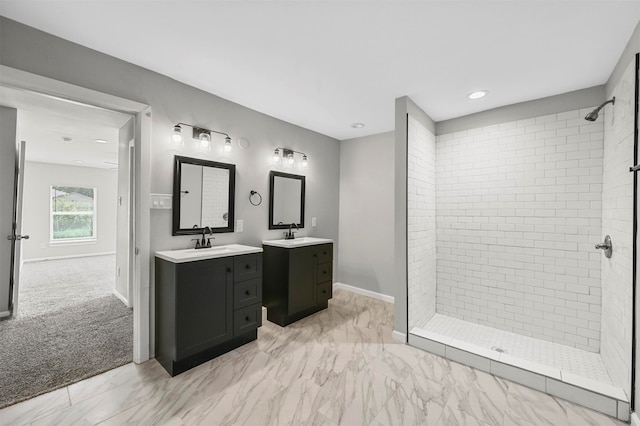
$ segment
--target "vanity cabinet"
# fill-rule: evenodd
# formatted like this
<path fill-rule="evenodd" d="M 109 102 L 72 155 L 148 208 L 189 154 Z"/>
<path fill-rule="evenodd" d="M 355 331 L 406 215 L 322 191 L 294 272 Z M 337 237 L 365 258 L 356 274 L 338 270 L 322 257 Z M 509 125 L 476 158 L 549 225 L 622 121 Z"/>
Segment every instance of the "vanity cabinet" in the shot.
<path fill-rule="evenodd" d="M 318 311 L 327 308 L 329 300 L 332 296 L 333 243 L 293 247 L 278 247 L 263 243 L 264 269 L 264 284 L 263 303 L 267 310 L 267 319 L 281 326 L 285 326 Z"/>
<path fill-rule="evenodd" d="M 261 326 L 262 314 L 262 253 L 248 254 L 176 263 L 156 256 L 155 269 L 155 303 L 156 359 L 173 376 L 258 338 L 256 329 Z"/>

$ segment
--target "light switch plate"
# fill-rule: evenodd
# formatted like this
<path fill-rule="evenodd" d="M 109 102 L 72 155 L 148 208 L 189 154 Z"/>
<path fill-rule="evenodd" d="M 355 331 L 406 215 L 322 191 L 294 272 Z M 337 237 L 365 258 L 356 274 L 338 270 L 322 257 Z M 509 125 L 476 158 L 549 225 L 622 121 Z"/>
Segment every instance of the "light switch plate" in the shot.
<path fill-rule="evenodd" d="M 312 227 L 316 227 L 317 225 L 317 218 L 315 217 L 313 217 L 311 223 L 312 221 L 311 225 Z"/>
<path fill-rule="evenodd" d="M 151 193 L 151 209 L 172 209 L 172 194 L 163 194 Z"/>
<path fill-rule="evenodd" d="M 236 232 L 243 232 L 243 228 L 244 222 L 243 220 L 237 220 L 236 223 Z"/>

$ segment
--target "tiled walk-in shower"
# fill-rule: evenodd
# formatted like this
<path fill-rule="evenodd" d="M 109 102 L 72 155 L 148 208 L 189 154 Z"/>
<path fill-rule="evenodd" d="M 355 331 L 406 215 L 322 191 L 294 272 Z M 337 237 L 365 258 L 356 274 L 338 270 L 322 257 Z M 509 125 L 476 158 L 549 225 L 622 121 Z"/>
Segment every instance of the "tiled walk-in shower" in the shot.
<path fill-rule="evenodd" d="M 609 88 L 606 98 L 617 97 L 603 108 L 595 122 L 583 118 L 606 99 L 595 99 L 580 108 L 501 122 L 493 122 L 477 128 L 466 128 L 436 135 L 428 119 L 415 112 L 407 118 L 407 228 L 408 327 L 410 344 L 525 385 L 587 406 L 628 421 L 631 390 L 633 223 L 633 175 L 628 168 L 634 165 L 635 90 L 636 68 L 632 60 L 615 87 Z M 614 249 L 610 259 L 594 246 L 604 240 L 610 234 Z M 505 118 L 519 108 L 504 108 Z"/>

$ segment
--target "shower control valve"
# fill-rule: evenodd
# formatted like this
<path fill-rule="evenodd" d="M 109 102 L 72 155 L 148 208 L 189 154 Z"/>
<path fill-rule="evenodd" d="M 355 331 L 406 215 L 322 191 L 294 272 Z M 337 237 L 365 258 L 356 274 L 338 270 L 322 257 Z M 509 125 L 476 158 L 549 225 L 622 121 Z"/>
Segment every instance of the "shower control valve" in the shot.
<path fill-rule="evenodd" d="M 596 244 L 595 247 L 597 249 L 603 249 L 604 253 L 607 258 L 610 258 L 612 254 L 612 244 L 610 235 L 606 235 L 603 243 Z"/>

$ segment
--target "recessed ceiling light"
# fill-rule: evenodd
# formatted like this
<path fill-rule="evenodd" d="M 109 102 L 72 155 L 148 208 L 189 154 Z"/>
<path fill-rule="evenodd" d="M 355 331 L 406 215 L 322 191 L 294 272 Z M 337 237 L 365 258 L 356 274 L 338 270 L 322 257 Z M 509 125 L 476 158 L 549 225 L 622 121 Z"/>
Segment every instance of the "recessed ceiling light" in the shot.
<path fill-rule="evenodd" d="M 66 137 L 64 137 L 62 138 L 65 143 L 72 143 L 72 138 Z"/>
<path fill-rule="evenodd" d="M 101 139 L 95 139 L 96 144 L 97 143 L 106 144 L 107 142 L 107 140 Z"/>
<path fill-rule="evenodd" d="M 488 94 L 488 90 L 478 90 L 480 91 L 475 91 L 467 95 L 468 98 L 473 100 L 482 98 Z"/>
<path fill-rule="evenodd" d="M 365 124 L 363 123 L 361 123 L 357 122 L 359 123 L 354 123 L 350 126 L 357 129 L 365 127 Z"/>
<path fill-rule="evenodd" d="M 74 163 L 78 164 L 82 164 L 85 163 L 81 160 L 74 160 Z"/>

